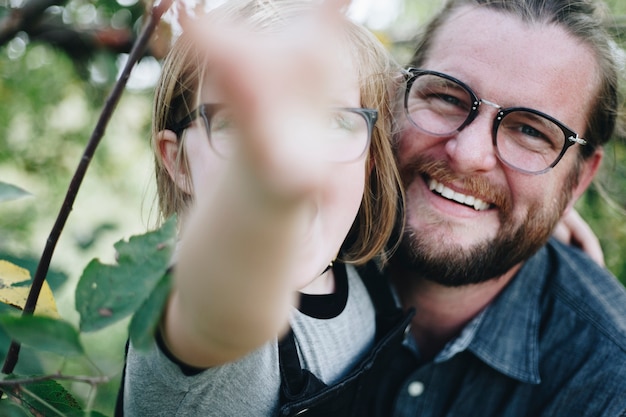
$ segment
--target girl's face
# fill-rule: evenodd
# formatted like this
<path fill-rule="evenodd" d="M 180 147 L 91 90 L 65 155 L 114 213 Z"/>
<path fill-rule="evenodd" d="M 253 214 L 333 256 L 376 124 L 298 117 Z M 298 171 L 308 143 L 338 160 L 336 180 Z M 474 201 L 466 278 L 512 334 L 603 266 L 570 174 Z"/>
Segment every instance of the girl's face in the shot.
<path fill-rule="evenodd" d="M 336 258 L 340 248 L 352 225 L 359 209 L 364 191 L 367 170 L 366 165 L 368 158 L 363 156 L 355 161 L 336 163 L 320 160 L 319 164 L 325 164 L 323 170 L 329 174 L 324 177 L 325 184 L 312 198 L 312 211 L 301 241 L 299 257 L 296 261 L 298 276 L 294 277 L 294 285 L 297 289 L 313 293 L 327 291 L 325 279 L 316 280 L 329 263 Z M 219 182 L 221 177 L 226 171 L 228 160 L 215 152 L 209 141 L 205 126 L 200 117 L 186 131 L 184 144 L 192 187 L 193 194 L 210 193 Z M 361 107 L 360 91 L 357 73 L 351 60 L 344 53 L 340 72 L 333 74 L 330 91 L 331 107 Z M 200 95 L 200 103 L 221 103 L 223 96 L 219 88 L 209 74 Z"/>

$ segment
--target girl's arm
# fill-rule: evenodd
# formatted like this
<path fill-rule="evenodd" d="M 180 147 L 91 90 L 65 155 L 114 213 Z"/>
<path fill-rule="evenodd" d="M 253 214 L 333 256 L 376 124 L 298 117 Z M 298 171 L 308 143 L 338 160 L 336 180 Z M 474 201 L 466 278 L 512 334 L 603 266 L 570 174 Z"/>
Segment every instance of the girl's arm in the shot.
<path fill-rule="evenodd" d="M 236 104 L 238 120 L 243 131 L 242 148 L 233 159 L 226 161 L 223 175 L 193 183 L 196 203 L 184 221 L 173 289 L 164 317 L 164 340 L 173 354 L 187 364 L 199 367 L 213 366 L 237 359 L 262 345 L 286 328 L 295 290 L 291 283 L 299 268 L 294 263 L 306 229 L 315 209 L 313 199 L 331 177 L 331 166 L 312 159 L 304 146 L 293 147 L 295 137 L 299 144 L 313 144 L 314 130 L 303 129 L 303 117 L 324 89 L 325 71 L 332 67 L 331 62 L 318 62 L 320 55 L 312 56 L 313 49 L 300 44 L 295 52 L 252 41 L 250 36 L 239 37 L 231 31 L 227 41 L 213 34 L 203 38 L 203 46 L 207 45 L 207 39 L 221 39 L 219 44 L 211 43 L 211 67 L 225 91 L 229 102 Z M 321 45 L 319 37 L 307 39 Z"/>

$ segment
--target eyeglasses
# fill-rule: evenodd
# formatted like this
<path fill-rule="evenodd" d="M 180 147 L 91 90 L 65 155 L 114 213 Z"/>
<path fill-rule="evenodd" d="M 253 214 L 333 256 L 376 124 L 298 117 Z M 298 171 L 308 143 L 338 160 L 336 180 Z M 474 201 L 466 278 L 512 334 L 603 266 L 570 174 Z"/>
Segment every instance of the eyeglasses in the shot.
<path fill-rule="evenodd" d="M 372 132 L 378 116 L 377 110 L 361 108 L 332 108 L 311 116 L 319 119 L 314 121 L 320 127 L 319 144 L 320 155 L 322 159 L 333 162 L 351 162 L 359 159 L 364 155 L 370 144 Z M 241 133 L 233 114 L 232 108 L 222 104 L 203 104 L 169 128 L 180 138 L 182 133 L 196 118 L 201 117 L 205 126 L 210 145 L 217 154 L 228 159 L 236 150 L 240 143 Z"/>
<path fill-rule="evenodd" d="M 464 83 L 449 75 L 433 71 L 410 68 L 406 72 L 407 80 L 404 105 L 406 113 L 412 124 L 425 133 L 437 136 L 448 136 L 461 131 L 477 117 L 481 103 L 494 107 L 498 110 L 492 129 L 492 139 L 498 158 L 504 163 L 515 170 L 529 174 L 542 174 L 554 167 L 561 159 L 569 147 L 575 144 L 585 145 L 588 143 L 576 133 L 551 116 L 533 109 L 522 107 L 504 108 L 485 99 L 481 99 Z"/>

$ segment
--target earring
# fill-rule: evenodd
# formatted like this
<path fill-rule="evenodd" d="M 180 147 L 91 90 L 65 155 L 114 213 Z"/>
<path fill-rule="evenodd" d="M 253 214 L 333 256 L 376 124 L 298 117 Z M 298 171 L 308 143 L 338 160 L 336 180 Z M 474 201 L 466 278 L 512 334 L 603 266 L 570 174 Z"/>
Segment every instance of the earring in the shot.
<path fill-rule="evenodd" d="M 331 269 L 335 260 L 336 259 L 334 259 L 330 261 L 330 262 L 326 267 L 320 274 L 320 276 L 324 274 L 329 270 Z"/>

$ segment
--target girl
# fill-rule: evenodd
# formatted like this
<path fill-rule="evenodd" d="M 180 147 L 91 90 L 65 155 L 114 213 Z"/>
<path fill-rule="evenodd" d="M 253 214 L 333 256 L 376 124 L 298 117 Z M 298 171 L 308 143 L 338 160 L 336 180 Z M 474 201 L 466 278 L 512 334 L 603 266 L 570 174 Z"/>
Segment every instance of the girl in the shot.
<path fill-rule="evenodd" d="M 298 414 L 307 408 L 309 415 L 349 415 L 366 403 L 367 389 L 392 346 L 399 346 L 407 320 L 396 307 L 385 283 L 362 280 L 356 268 L 379 254 L 381 260 L 398 211 L 398 179 L 390 141 L 390 97 L 395 89 L 389 82 L 398 71 L 384 49 L 368 31 L 333 13 L 329 27 L 327 13 L 299 0 L 232 0 L 209 13 L 208 31 L 196 28 L 181 36 L 165 60 L 155 99 L 153 133 L 160 212 L 164 218 L 178 213 L 182 226 L 181 242 L 174 272 L 175 281 L 153 349 L 146 355 L 129 347 L 123 389 L 124 414 L 128 416 L 216 415 L 259 416 Z"/>

